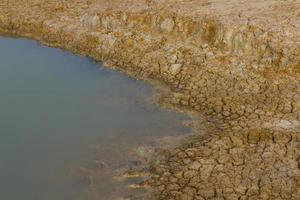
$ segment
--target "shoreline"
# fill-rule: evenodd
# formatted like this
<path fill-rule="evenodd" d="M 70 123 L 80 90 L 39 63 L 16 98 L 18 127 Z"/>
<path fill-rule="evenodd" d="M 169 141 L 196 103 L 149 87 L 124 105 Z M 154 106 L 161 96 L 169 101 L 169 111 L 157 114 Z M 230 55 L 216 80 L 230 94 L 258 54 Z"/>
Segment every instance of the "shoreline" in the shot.
<path fill-rule="evenodd" d="M 37 3 L 32 0 L 21 2 L 10 0 L 0 6 L 4 14 L 0 14 L 0 30 L 7 33 L 36 40 L 45 45 L 59 48 L 103 62 L 103 66 L 119 71 L 135 78 L 145 80 L 151 84 L 163 85 L 166 89 L 158 101 L 184 111 L 190 116 L 189 110 L 204 117 L 203 127 L 208 132 L 204 135 L 200 134 L 184 144 L 165 154 L 163 159 L 154 161 L 150 170 L 151 178 L 144 184 L 153 188 L 156 199 L 206 199 L 213 198 L 296 199 L 300 197 L 300 159 L 299 137 L 300 131 L 300 86 L 300 79 L 298 62 L 299 58 L 298 34 L 292 24 L 298 17 L 290 17 L 290 24 L 283 24 L 288 10 L 300 4 L 273 2 L 272 7 L 265 9 L 271 14 L 283 13 L 277 24 L 272 27 L 272 15 L 266 18 L 260 11 L 251 10 L 239 19 L 225 13 L 221 18 L 215 13 L 202 14 L 201 10 L 192 17 L 186 11 L 195 11 L 185 2 L 179 10 L 174 3 L 166 3 L 165 9 L 155 4 L 148 6 L 138 1 L 133 8 L 124 4 L 116 5 L 107 1 L 91 1 L 89 6 L 86 1 L 65 3 Z M 253 25 L 244 20 L 257 15 L 258 20 Z M 201 127 L 195 124 L 195 132 L 201 132 Z M 125 11 L 119 11 L 121 5 L 125 6 Z M 275 29 L 283 28 L 284 32 L 279 32 Z"/>
<path fill-rule="evenodd" d="M 126 189 L 145 191 L 142 195 L 132 191 L 132 196 L 138 198 L 152 198 L 151 190 L 147 184 L 143 179 L 149 176 L 149 171 L 147 170 L 150 166 L 151 162 L 155 160 L 154 157 L 159 156 L 163 156 L 165 150 L 170 150 L 187 141 L 194 136 L 193 125 L 193 120 L 200 120 L 199 116 L 190 110 L 185 110 L 181 109 L 177 106 L 174 106 L 165 102 L 159 102 L 164 93 L 169 93 L 170 91 L 164 84 L 150 79 L 139 79 L 130 75 L 125 71 L 121 71 L 112 67 L 106 66 L 93 58 L 79 52 L 75 52 L 69 49 L 64 48 L 57 45 L 52 45 L 39 40 L 35 40 L 29 36 L 22 36 L 15 34 L 7 33 L 0 31 L 0 37 L 4 37 L 32 41 L 47 48 L 55 48 L 79 56 L 83 56 L 93 60 L 103 68 L 111 71 L 115 71 L 138 81 L 142 81 L 151 87 L 154 91 L 152 95 L 145 99 L 147 106 L 152 104 L 160 109 L 171 110 L 169 111 L 180 113 L 189 118 L 181 121 L 183 127 L 184 127 L 190 130 L 183 134 L 167 135 L 162 135 L 162 137 L 154 139 L 153 141 L 147 141 L 139 147 L 145 151 L 144 153 L 137 152 L 133 148 L 131 153 L 138 157 L 137 161 L 141 162 L 140 166 L 131 169 L 126 167 L 116 170 L 110 169 L 105 172 L 104 175 L 109 176 L 112 180 L 121 185 L 124 182 L 131 182 L 131 179 L 135 179 L 138 178 L 144 181 L 137 183 L 128 185 Z M 99 175 L 97 170 L 87 168 L 84 166 L 74 166 L 69 169 L 71 174 L 75 177 L 83 177 L 90 182 L 94 179 L 97 179 Z M 89 173 L 85 174 L 86 169 Z M 153 153 L 158 150 L 158 153 Z M 94 175 L 90 174 L 94 173 Z"/>

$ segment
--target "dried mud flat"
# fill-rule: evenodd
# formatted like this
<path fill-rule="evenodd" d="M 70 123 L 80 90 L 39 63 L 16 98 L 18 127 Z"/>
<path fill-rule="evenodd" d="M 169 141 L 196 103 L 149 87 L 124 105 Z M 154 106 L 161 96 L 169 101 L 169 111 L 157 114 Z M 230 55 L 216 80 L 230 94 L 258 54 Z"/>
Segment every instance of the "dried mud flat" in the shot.
<path fill-rule="evenodd" d="M 152 163 L 150 170 L 150 178 L 143 185 L 153 188 L 153 199 L 300 199 L 300 39 L 300 1 L 260 0 L 247 1 L 241 0 L 216 1 L 202 0 L 195 1 L 181 0 L 71 0 L 67 1 L 51 0 L 1 0 L 0 5 L 0 30 L 6 33 L 33 38 L 49 45 L 63 48 L 92 57 L 97 60 L 102 61 L 108 66 L 122 71 L 134 77 L 151 81 L 158 81 L 169 89 L 162 96 L 160 101 L 186 111 L 192 111 L 201 117 L 201 124 L 195 116 L 195 135 L 188 141 L 174 149 L 167 151 L 157 160 Z"/>

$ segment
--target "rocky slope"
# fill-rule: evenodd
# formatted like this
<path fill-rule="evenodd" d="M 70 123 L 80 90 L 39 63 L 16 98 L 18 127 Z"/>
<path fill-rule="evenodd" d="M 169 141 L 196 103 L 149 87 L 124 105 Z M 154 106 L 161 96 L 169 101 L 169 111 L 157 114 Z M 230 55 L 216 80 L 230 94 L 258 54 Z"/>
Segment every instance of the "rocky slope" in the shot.
<path fill-rule="evenodd" d="M 204 117 L 205 121 L 195 128 L 199 133 L 188 142 L 172 151 L 167 151 L 162 158 L 154 162 L 151 168 L 151 178 L 144 184 L 154 188 L 154 199 L 300 199 L 300 39 L 300 2 L 289 0 L 248 1 L 244 0 L 213 1 L 205 0 L 190 1 L 186 0 L 71 0 L 67 1 L 49 0 L 1 0 L 0 5 L 0 31 L 25 36 L 56 46 L 89 56 L 103 62 L 108 66 L 118 69 L 138 78 L 158 81 L 169 88 L 169 92 L 163 95 L 161 101 L 185 110 L 191 110 Z"/>

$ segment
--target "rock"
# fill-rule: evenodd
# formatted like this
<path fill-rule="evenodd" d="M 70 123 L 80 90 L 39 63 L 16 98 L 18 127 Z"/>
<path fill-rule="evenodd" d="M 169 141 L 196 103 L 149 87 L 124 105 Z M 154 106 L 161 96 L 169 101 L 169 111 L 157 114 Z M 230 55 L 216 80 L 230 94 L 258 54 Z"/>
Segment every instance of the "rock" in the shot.
<path fill-rule="evenodd" d="M 160 27 L 163 31 L 170 32 L 173 30 L 175 24 L 173 20 L 174 19 L 168 18 L 166 19 L 164 19 L 161 24 Z"/>
<path fill-rule="evenodd" d="M 199 170 L 201 167 L 201 163 L 200 163 L 196 161 L 194 162 L 189 165 L 189 169 L 194 170 Z"/>
<path fill-rule="evenodd" d="M 84 26 L 94 27 L 98 27 L 100 23 L 100 20 L 98 16 L 96 15 L 91 15 L 85 14 L 87 15 L 82 16 L 80 20 Z"/>
<path fill-rule="evenodd" d="M 175 74 L 179 72 L 182 66 L 182 64 L 172 64 L 169 69 L 172 74 Z"/>

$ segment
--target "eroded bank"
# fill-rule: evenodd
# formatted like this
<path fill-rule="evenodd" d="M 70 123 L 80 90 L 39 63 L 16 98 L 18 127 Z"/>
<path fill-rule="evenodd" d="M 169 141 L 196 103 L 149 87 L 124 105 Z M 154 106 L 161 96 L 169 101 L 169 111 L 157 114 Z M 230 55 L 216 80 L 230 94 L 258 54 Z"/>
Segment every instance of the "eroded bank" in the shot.
<path fill-rule="evenodd" d="M 155 199 L 196 199 L 223 198 L 236 199 L 240 198 L 267 199 L 298 199 L 300 194 L 299 143 L 300 80 L 299 71 L 299 14 L 300 5 L 295 1 L 270 1 L 266 2 L 254 1 L 250 3 L 242 0 L 232 0 L 225 3 L 221 1 L 212 2 L 208 1 L 120 1 L 88 0 L 62 2 L 53 0 L 43 1 L 25 1 L 5 0 L 0 5 L 0 26 L 2 31 L 28 37 L 103 61 L 105 65 L 125 72 L 134 77 L 162 82 L 169 90 L 163 94 L 160 101 L 178 108 L 193 111 L 204 117 L 205 121 L 201 125 L 206 127 L 207 133 L 196 136 L 189 142 L 165 154 L 164 158 L 153 163 L 151 171 L 152 177 L 145 185 L 151 186 L 155 191 Z"/>

